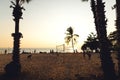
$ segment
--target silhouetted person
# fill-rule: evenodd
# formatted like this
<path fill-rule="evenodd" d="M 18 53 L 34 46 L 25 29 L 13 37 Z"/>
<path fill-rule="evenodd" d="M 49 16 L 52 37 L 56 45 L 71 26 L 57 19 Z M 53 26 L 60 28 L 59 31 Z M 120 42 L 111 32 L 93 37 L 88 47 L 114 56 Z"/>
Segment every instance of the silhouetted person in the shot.
<path fill-rule="evenodd" d="M 91 59 L 91 55 L 90 51 L 86 51 L 88 52 L 83 52 L 83 57 L 85 58 L 87 54 L 89 61 Z"/>
<path fill-rule="evenodd" d="M 36 50 L 34 50 L 34 53 L 36 53 Z"/>
<path fill-rule="evenodd" d="M 4 54 L 7 54 L 7 50 L 3 51 L 6 53 Z"/>
<path fill-rule="evenodd" d="M 85 53 L 87 54 L 89 61 L 91 58 L 91 53 L 89 52 Z"/>
<path fill-rule="evenodd" d="M 73 52 L 78 53 L 77 49 Z"/>
<path fill-rule="evenodd" d="M 54 53 L 54 52 L 53 48 L 51 51 L 50 49 L 50 53 Z"/>

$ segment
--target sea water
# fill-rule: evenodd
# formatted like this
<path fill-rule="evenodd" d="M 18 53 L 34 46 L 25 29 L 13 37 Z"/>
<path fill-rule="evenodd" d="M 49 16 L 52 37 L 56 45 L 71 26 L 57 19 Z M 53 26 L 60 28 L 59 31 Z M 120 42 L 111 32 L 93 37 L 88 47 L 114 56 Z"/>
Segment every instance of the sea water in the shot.
<path fill-rule="evenodd" d="M 20 48 L 20 52 L 21 54 L 24 50 L 24 52 L 37 53 L 44 52 L 49 53 L 50 51 L 51 50 L 56 51 L 56 49 L 54 48 Z M 0 54 L 4 54 L 5 52 L 6 49 L 6 53 L 12 53 L 13 52 L 13 48 L 0 48 Z"/>

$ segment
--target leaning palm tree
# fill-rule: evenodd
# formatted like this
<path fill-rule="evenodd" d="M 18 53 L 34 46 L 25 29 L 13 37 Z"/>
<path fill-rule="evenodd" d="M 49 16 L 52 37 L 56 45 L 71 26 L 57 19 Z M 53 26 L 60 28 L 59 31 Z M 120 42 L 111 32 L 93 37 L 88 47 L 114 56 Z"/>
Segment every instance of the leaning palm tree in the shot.
<path fill-rule="evenodd" d="M 91 0 L 91 6 L 95 21 L 96 30 L 97 32 L 97 36 L 99 40 L 100 46 L 100 54 L 101 64 L 104 74 L 104 80 L 116 80 L 116 76 L 114 66 L 114 64 L 111 57 L 110 52 L 109 45 L 109 41 L 107 37 L 106 25 L 107 19 L 105 17 L 105 13 L 104 8 L 105 6 L 102 0 Z"/>
<path fill-rule="evenodd" d="M 13 15 L 14 19 L 13 19 L 15 22 L 15 33 L 12 33 L 12 36 L 14 39 L 13 51 L 12 62 L 10 62 L 10 63 L 6 65 L 5 70 L 8 75 L 16 75 L 20 73 L 21 72 L 20 57 L 19 55 L 20 51 L 19 46 L 20 48 L 20 38 L 22 37 L 22 33 L 19 32 L 19 22 L 21 18 L 22 20 L 22 10 L 26 10 L 22 7 L 23 3 L 27 2 L 27 3 L 31 1 L 32 0 L 14 0 L 16 1 L 11 1 L 12 5 L 11 4 L 10 8 L 13 8 Z"/>
<path fill-rule="evenodd" d="M 73 51 L 75 53 L 74 45 L 76 42 L 76 38 L 80 36 L 78 34 L 74 34 L 73 28 L 71 27 L 70 27 L 66 29 L 68 30 L 65 31 L 67 31 L 65 39 L 65 43 L 69 44 L 71 41 L 72 45 Z"/>

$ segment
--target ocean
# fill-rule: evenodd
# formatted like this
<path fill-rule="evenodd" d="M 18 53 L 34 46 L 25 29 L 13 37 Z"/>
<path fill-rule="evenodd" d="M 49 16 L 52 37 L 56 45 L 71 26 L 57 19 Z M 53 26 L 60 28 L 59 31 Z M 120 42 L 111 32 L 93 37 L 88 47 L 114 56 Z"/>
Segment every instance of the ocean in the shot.
<path fill-rule="evenodd" d="M 56 49 L 54 48 L 20 48 L 20 52 L 21 54 L 24 50 L 24 52 L 36 53 L 45 52 L 49 53 L 50 51 L 51 50 L 56 51 Z M 0 48 L 0 54 L 4 54 L 6 49 L 7 53 L 12 53 L 13 49 L 14 48 Z"/>

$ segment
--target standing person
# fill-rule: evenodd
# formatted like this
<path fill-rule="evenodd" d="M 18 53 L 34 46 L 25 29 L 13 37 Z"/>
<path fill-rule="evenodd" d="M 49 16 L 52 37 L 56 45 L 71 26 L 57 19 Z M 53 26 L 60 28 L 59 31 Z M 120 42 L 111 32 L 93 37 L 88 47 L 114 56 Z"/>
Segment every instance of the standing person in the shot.
<path fill-rule="evenodd" d="M 91 60 L 91 54 L 89 50 L 86 54 L 87 54 L 89 60 Z"/>
<path fill-rule="evenodd" d="M 34 50 L 34 53 L 36 53 L 36 50 Z"/>
<path fill-rule="evenodd" d="M 7 54 L 7 50 L 5 49 L 4 53 Z"/>

